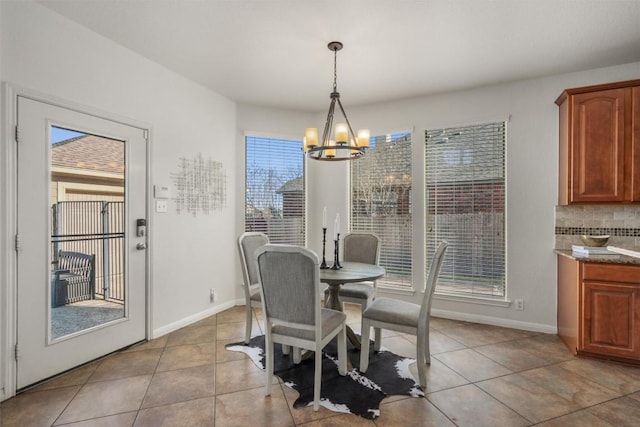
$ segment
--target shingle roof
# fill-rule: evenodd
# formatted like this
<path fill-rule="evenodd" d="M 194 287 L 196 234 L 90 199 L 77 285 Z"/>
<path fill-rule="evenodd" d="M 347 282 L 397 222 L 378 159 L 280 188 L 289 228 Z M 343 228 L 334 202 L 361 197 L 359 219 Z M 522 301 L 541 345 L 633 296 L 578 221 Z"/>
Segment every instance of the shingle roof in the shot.
<path fill-rule="evenodd" d="M 283 184 L 276 192 L 278 194 L 289 192 L 303 192 L 303 177 L 301 176 L 288 181 Z"/>
<path fill-rule="evenodd" d="M 85 135 L 52 144 L 52 166 L 80 169 L 113 173 L 124 173 L 124 142 L 120 141 L 93 135 Z"/>

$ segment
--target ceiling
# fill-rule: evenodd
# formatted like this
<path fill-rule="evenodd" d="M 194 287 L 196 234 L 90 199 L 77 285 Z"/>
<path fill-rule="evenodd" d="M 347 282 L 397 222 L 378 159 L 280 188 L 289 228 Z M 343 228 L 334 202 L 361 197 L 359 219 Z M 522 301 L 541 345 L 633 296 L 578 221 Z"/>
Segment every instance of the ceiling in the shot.
<path fill-rule="evenodd" d="M 205 0 L 40 0 L 44 6 L 236 102 L 319 113 L 327 108 L 333 81 L 333 54 L 327 47 L 328 41 L 337 40 L 345 43 L 337 58 L 338 88 L 345 108 L 423 95 L 446 92 L 524 79 L 640 61 L 640 0 Z"/>

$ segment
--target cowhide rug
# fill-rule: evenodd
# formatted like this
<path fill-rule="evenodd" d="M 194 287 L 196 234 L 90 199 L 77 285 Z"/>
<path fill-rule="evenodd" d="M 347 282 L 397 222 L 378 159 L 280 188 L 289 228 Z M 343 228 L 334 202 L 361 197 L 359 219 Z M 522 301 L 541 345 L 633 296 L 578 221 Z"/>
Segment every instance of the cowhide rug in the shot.
<path fill-rule="evenodd" d="M 378 418 L 380 402 L 389 395 L 407 395 L 421 398 L 424 394 L 409 371 L 409 367 L 416 359 L 404 358 L 384 349 L 378 353 L 373 350 L 373 341 L 370 342 L 370 360 L 366 375 L 358 371 L 360 352 L 349 344 L 347 354 L 353 368 L 344 377 L 339 375 L 337 364 L 337 348 L 334 340 L 324 348 L 323 355 L 321 398 L 320 405 L 335 412 L 350 413 L 369 419 Z M 293 363 L 293 354 L 283 355 L 281 345 L 275 344 L 274 374 L 282 379 L 287 386 L 299 392 L 299 396 L 293 406 L 297 408 L 313 404 L 314 357 L 311 356 L 297 365 Z M 264 343 L 264 334 L 251 339 L 247 346 L 244 342 L 228 344 L 226 348 L 232 351 L 240 351 L 249 355 L 259 368 L 264 369 L 265 364 Z"/>

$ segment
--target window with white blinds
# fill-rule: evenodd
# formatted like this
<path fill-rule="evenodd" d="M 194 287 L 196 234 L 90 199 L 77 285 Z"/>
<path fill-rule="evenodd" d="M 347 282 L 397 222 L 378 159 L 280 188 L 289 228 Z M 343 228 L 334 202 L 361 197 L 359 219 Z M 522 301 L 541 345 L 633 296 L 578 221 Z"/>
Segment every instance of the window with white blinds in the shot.
<path fill-rule="evenodd" d="M 378 286 L 401 287 L 411 287 L 412 255 L 411 173 L 411 132 L 372 137 L 370 147 L 363 158 L 351 162 L 350 187 L 350 230 L 355 231 L 364 231 L 376 233 L 381 240 L 380 255 L 380 265 L 386 269 L 386 275 L 377 281 Z"/>
<path fill-rule="evenodd" d="M 505 295 L 505 159 L 506 122 L 484 124 L 442 129 L 427 130 L 425 135 L 426 151 L 425 165 L 426 185 L 426 246 L 427 266 L 440 240 L 447 240 L 449 244 L 435 292 L 487 298 L 503 299 Z"/>
<path fill-rule="evenodd" d="M 245 173 L 245 231 L 255 231 L 267 233 L 271 243 L 284 243 L 305 246 L 305 188 L 304 161 L 301 140 L 292 140 L 247 136 L 245 142 L 246 146 Z"/>

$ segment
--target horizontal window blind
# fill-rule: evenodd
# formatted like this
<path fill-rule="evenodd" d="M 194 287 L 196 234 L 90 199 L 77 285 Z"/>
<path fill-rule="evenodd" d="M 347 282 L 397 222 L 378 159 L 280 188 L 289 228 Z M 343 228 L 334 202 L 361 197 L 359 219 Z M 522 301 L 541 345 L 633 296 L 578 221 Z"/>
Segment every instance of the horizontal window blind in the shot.
<path fill-rule="evenodd" d="M 504 234 L 505 190 L 505 160 L 506 122 L 432 130 L 426 131 L 425 169 L 426 181 L 426 246 L 427 266 L 440 240 L 447 240 L 449 245 L 442 267 L 436 291 L 440 293 L 449 293 L 494 298 L 505 298 L 505 238 Z"/>
<path fill-rule="evenodd" d="M 284 243 L 305 246 L 306 241 L 305 236 L 305 190 L 304 161 L 301 140 L 277 139 L 251 136 L 246 138 L 245 181 L 245 231 L 255 231 L 267 233 L 271 243 Z"/>
<path fill-rule="evenodd" d="M 398 133 L 398 134 L 378 136 L 371 138 L 371 144 L 364 157 L 351 162 L 350 187 L 350 230 L 355 231 L 363 231 L 376 233 L 381 240 L 380 255 L 380 265 L 386 269 L 386 275 L 377 281 L 378 286 L 411 287 L 412 255 L 411 183 L 411 132 Z"/>

